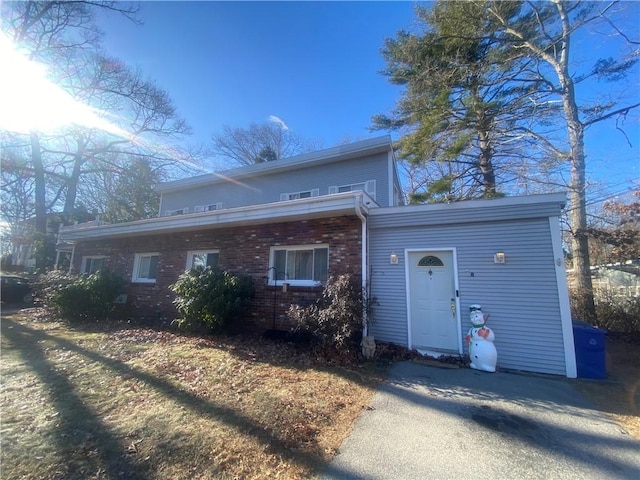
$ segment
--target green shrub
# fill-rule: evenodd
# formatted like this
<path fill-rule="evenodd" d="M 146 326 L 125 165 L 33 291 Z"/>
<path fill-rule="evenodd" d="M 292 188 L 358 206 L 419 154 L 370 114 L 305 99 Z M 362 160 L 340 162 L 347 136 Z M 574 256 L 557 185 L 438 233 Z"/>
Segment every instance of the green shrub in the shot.
<path fill-rule="evenodd" d="M 181 275 L 176 283 L 169 287 L 177 296 L 173 302 L 181 314 L 181 318 L 175 322 L 180 328 L 206 328 L 213 332 L 220 331 L 249 307 L 255 292 L 251 276 L 235 275 L 230 272 L 217 269 L 197 267 Z"/>
<path fill-rule="evenodd" d="M 88 320 L 98 320 L 105 319 L 114 307 L 114 300 L 121 292 L 126 282 L 119 276 L 106 270 L 87 275 L 68 275 L 57 271 L 53 271 L 41 276 L 38 283 L 38 298 L 43 302 L 44 306 L 60 318 L 73 322 Z"/>
<path fill-rule="evenodd" d="M 314 305 L 304 308 L 293 304 L 288 311 L 288 317 L 294 324 L 293 332 L 297 334 L 310 334 L 324 347 L 330 347 L 335 348 L 342 347 L 359 334 L 362 329 L 363 297 L 360 287 L 356 286 L 349 275 L 342 275 L 336 278 L 329 278 L 325 286 L 321 297 Z"/>

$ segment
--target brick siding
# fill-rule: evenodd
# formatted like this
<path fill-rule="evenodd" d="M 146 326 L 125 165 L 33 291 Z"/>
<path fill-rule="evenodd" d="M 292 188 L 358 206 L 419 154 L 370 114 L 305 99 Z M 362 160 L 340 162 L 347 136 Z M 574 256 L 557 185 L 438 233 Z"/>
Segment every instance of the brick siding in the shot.
<path fill-rule="evenodd" d="M 73 270 L 78 273 L 83 256 L 96 255 L 106 255 L 105 267 L 120 274 L 129 281 L 126 288 L 127 304 L 118 308 L 121 316 L 144 318 L 153 322 L 165 322 L 177 318 L 178 314 L 172 303 L 174 295 L 168 288 L 185 269 L 188 250 L 219 250 L 219 267 L 240 274 L 250 275 L 253 279 L 256 290 L 251 309 L 242 321 L 242 325 L 247 328 L 260 329 L 271 328 L 274 322 L 274 298 L 276 328 L 287 329 L 286 312 L 291 304 L 308 305 L 317 299 L 322 287 L 290 287 L 286 293 L 280 288 L 266 286 L 269 263 L 270 247 L 292 245 L 329 244 L 329 276 L 349 273 L 359 285 L 361 278 L 361 222 L 355 215 L 330 218 L 222 229 L 206 229 L 189 232 L 78 242 L 75 252 Z M 135 253 L 160 252 L 156 283 L 148 284 L 131 282 Z"/>

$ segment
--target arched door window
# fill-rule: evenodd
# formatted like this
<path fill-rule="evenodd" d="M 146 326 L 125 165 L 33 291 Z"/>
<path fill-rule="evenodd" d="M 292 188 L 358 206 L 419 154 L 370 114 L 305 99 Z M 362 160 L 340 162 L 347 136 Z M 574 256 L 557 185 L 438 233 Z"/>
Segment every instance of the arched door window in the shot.
<path fill-rule="evenodd" d="M 435 256 L 428 255 L 430 256 L 425 256 L 420 259 L 418 263 L 419 268 L 420 267 L 440 267 L 444 266 L 444 265 L 441 259 Z"/>

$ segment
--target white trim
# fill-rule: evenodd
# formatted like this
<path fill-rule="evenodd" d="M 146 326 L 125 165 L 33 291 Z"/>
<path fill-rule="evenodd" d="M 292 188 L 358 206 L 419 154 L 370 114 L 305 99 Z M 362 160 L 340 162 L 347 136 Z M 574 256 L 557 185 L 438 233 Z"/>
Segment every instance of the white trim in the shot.
<path fill-rule="evenodd" d="M 311 198 L 319 196 L 319 191 L 318 187 L 313 189 L 293 192 L 283 193 L 280 194 L 280 201 L 287 201 L 303 199 Z M 309 196 L 301 197 L 302 194 L 309 194 Z M 296 198 L 290 198 L 293 196 L 299 196 Z"/>
<path fill-rule="evenodd" d="M 158 264 L 160 253 L 158 252 L 144 252 L 142 253 L 135 253 L 134 258 L 134 263 L 132 275 L 132 283 L 148 283 L 146 284 L 156 283 L 156 278 L 151 279 L 151 278 L 138 277 L 137 274 L 140 266 L 140 262 L 143 257 L 149 257 L 158 256 Z"/>
<path fill-rule="evenodd" d="M 184 215 L 189 213 L 189 209 L 188 207 L 185 207 L 181 208 L 168 210 L 165 210 L 165 216 L 169 216 Z"/>
<path fill-rule="evenodd" d="M 562 237 L 559 217 L 549 217 L 549 222 L 555 268 L 562 328 L 566 375 L 569 378 L 577 378 L 577 369 L 574 344 L 573 329 L 569 299 L 568 285 L 567 281 L 562 243 Z"/>
<path fill-rule="evenodd" d="M 458 352 L 461 356 L 463 354 L 462 335 L 462 329 L 461 320 L 458 269 L 457 252 L 456 247 L 431 247 L 429 248 L 412 248 L 404 250 L 405 274 L 406 303 L 407 307 L 407 344 L 409 349 L 414 348 L 412 347 L 411 326 L 411 300 L 410 295 L 411 291 L 410 284 L 410 274 L 409 270 L 411 266 L 409 260 L 409 254 L 417 252 L 451 252 L 453 265 L 452 267 L 454 283 L 454 295 L 456 306 L 456 319 L 458 331 L 457 340 Z"/>
<path fill-rule="evenodd" d="M 363 199 L 364 195 L 360 195 L 358 198 L 359 202 L 356 206 L 356 215 L 360 218 L 362 223 L 361 228 L 361 271 L 362 269 L 361 278 L 361 291 L 370 294 L 367 290 L 368 284 L 368 272 L 369 252 L 366 217 L 363 213 Z M 369 335 L 368 326 L 368 321 L 366 305 L 363 305 L 363 336 Z"/>
<path fill-rule="evenodd" d="M 329 244 L 321 243 L 316 244 L 292 245 L 274 245 L 270 247 L 269 259 L 268 286 L 280 286 L 285 283 L 286 283 L 292 286 L 311 287 L 321 286 L 322 282 L 311 279 L 311 280 L 290 279 L 276 280 L 275 269 L 275 256 L 274 252 L 277 250 L 294 251 L 300 251 L 320 249 L 327 249 L 327 275 L 330 268 L 330 257 Z M 315 262 L 315 252 L 314 254 L 314 264 Z"/>
<path fill-rule="evenodd" d="M 208 255 L 211 254 L 219 254 L 219 249 L 201 249 L 199 250 L 191 250 L 187 252 L 187 256 L 185 270 L 188 271 L 193 267 L 193 255 L 204 254 Z"/>
<path fill-rule="evenodd" d="M 350 192 L 328 196 L 320 196 L 311 198 L 225 209 L 217 211 L 148 219 L 116 224 L 100 225 L 75 225 L 68 227 L 60 226 L 60 241 L 72 241 L 101 238 L 109 238 L 201 229 L 224 228 L 239 225 L 263 224 L 304 219 L 324 218 L 346 214 L 354 214 L 358 197 L 362 192 Z M 365 193 L 365 202 L 366 214 L 373 210 L 366 207 L 367 202 L 376 203 Z"/>
<path fill-rule="evenodd" d="M 398 206 L 374 209 L 371 210 L 371 215 L 391 215 L 403 213 L 404 214 L 421 212 L 425 213 L 443 211 L 470 210 L 474 208 L 480 208 L 484 210 L 490 207 L 510 206 L 544 204 L 554 204 L 558 205 L 562 208 L 566 203 L 566 193 L 552 193 L 550 194 L 541 194 L 491 199 L 481 199 L 471 200 L 449 203 L 413 205 L 402 205 Z"/>
<path fill-rule="evenodd" d="M 223 209 L 222 208 L 222 202 L 217 202 L 215 203 L 203 205 L 196 205 L 194 208 L 194 213 L 200 213 L 214 211 Z"/>
<path fill-rule="evenodd" d="M 388 187 L 389 191 L 388 195 L 389 199 L 388 202 L 388 206 L 391 207 L 395 206 L 395 189 L 394 166 L 394 155 L 392 149 L 388 154 L 388 180 L 389 184 Z"/>

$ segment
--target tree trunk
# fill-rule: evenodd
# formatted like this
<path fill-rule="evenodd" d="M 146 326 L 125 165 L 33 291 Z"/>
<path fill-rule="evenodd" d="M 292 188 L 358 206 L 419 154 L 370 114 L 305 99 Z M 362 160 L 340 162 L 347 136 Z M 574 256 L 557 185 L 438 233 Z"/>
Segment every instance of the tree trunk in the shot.
<path fill-rule="evenodd" d="M 572 228 L 572 247 L 574 274 L 574 295 L 576 312 L 586 320 L 595 321 L 596 316 L 590 268 L 588 241 L 586 229 L 587 225 L 586 202 L 586 175 L 584 145 L 584 125 L 580 121 L 575 92 L 575 86 L 569 71 L 569 55 L 571 28 L 563 3 L 554 0 L 562 23 L 563 39 L 560 58 L 556 66 L 556 72 L 560 82 L 563 107 L 568 130 L 569 144 L 569 160 L 571 167 L 570 206 L 570 217 Z"/>
<path fill-rule="evenodd" d="M 35 191 L 35 232 L 34 239 L 36 247 L 36 269 L 40 270 L 46 267 L 46 256 L 42 250 L 46 244 L 47 228 L 46 193 L 45 174 L 39 136 L 36 131 L 30 131 L 31 159 L 34 171 Z"/>
<path fill-rule="evenodd" d="M 496 195 L 496 181 L 495 172 L 493 168 L 492 159 L 493 152 L 490 143 L 487 132 L 481 131 L 478 132 L 479 138 L 480 155 L 479 160 L 479 168 L 482 175 L 483 193 L 483 198 L 494 198 Z"/>
<path fill-rule="evenodd" d="M 74 157 L 74 163 L 71 175 L 66 182 L 66 193 L 63 214 L 65 221 L 69 221 L 74 213 L 77 195 L 78 185 L 82 170 L 82 167 L 85 161 L 84 156 L 86 143 L 82 137 L 76 137 L 77 147 Z"/>

